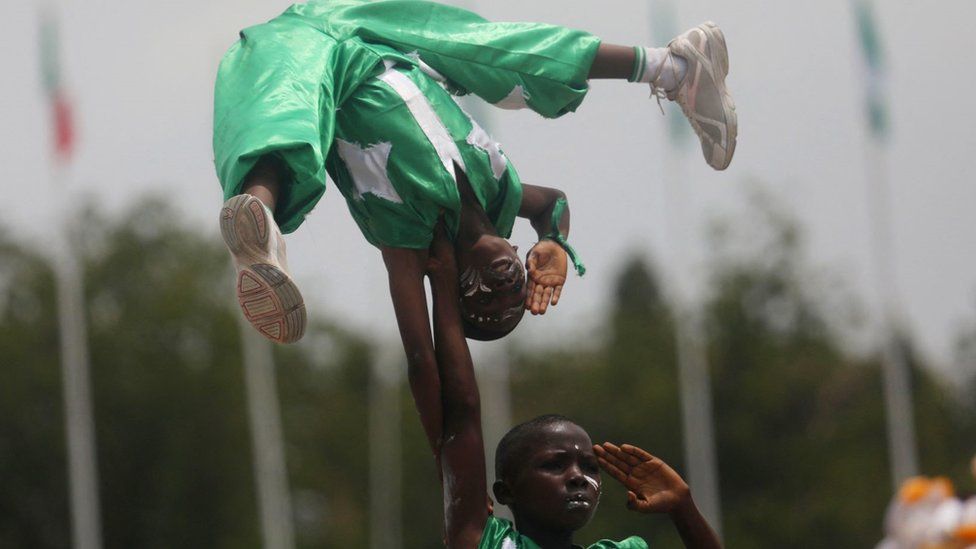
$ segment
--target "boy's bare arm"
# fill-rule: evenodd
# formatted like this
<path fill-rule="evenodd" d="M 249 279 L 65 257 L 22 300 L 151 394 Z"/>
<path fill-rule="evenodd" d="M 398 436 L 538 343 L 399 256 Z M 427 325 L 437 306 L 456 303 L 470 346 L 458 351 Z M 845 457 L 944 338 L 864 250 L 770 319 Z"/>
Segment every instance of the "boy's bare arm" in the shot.
<path fill-rule="evenodd" d="M 552 231 L 552 214 L 559 199 L 566 200 L 565 192 L 557 189 L 527 184 L 522 184 L 523 191 L 522 200 L 518 214 L 519 217 L 527 218 L 537 233 L 540 240 Z M 564 237 L 568 236 L 570 228 L 570 219 L 569 208 L 567 207 L 559 222 L 559 231 Z"/>
<path fill-rule="evenodd" d="M 691 496 L 690 489 L 678 473 L 660 459 L 637 447 L 625 444 L 620 447 L 605 441 L 605 444 L 594 446 L 600 466 L 628 489 L 627 507 L 634 511 L 644 513 L 667 513 L 676 527 L 685 546 L 691 549 L 721 549 L 721 543 L 698 509 Z"/>
<path fill-rule="evenodd" d="M 443 444 L 441 450 L 441 462 L 445 494 L 445 516 L 448 547 L 470 549 L 477 547 L 488 517 L 484 451 L 481 427 L 479 394 L 470 353 L 463 331 L 459 309 L 459 292 L 457 270 L 452 246 L 440 224 L 436 230 L 429 263 L 429 273 L 433 295 L 435 347 L 441 382 L 443 409 Z"/>
<path fill-rule="evenodd" d="M 436 458 L 439 454 L 443 423 L 441 396 L 441 387 L 433 341 L 430 329 L 424 280 L 428 251 L 397 248 L 383 248 L 382 253 L 388 272 L 390 290 L 399 331 L 408 363 L 408 378 L 412 394 L 428 441 Z"/>

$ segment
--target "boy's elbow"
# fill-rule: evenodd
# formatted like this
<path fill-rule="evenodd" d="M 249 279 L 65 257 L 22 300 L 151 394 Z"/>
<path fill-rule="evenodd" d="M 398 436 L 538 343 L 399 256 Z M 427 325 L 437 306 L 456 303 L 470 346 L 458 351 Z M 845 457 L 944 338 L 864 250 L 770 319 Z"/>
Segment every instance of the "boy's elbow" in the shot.
<path fill-rule="evenodd" d="M 560 200 L 567 200 L 567 195 L 562 189 L 551 189 L 552 193 L 551 201 L 554 203 Z"/>

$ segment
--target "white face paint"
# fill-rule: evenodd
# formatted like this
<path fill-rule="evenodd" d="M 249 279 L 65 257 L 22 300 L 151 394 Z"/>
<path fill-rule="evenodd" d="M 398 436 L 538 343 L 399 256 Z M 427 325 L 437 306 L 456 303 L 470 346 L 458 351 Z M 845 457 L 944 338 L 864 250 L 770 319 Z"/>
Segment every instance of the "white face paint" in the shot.
<path fill-rule="evenodd" d="M 483 281 L 479 270 L 469 266 L 460 276 L 460 285 L 465 297 L 470 297 L 479 291 L 491 294 L 492 290 Z"/>
<path fill-rule="evenodd" d="M 599 493 L 600 489 L 600 483 L 595 478 L 588 475 L 584 475 L 584 477 L 589 484 Z M 580 447 L 578 444 L 574 444 L 574 449 L 578 452 L 580 451 Z"/>

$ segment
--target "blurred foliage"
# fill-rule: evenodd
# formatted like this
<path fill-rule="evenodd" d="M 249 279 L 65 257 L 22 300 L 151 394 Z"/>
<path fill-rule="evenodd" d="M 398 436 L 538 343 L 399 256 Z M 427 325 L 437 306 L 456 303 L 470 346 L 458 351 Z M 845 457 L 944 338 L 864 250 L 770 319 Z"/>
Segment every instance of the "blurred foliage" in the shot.
<path fill-rule="evenodd" d="M 83 214 L 72 237 L 84 261 L 104 538 L 108 547 L 259 547 L 260 541 L 236 311 L 231 294 L 232 271 L 220 243 L 187 230 L 169 206 L 149 200 L 120 221 L 102 218 L 95 210 Z M 890 487 L 879 365 L 875 360 L 852 358 L 842 343 L 846 326 L 835 304 L 845 300 L 804 263 L 800 231 L 780 206 L 759 200 L 750 208 L 751 233 L 743 237 L 733 223 L 715 232 L 711 288 L 701 320 L 707 334 L 725 537 L 730 547 L 866 547 L 878 542 Z M 519 348 L 511 358 L 513 421 L 551 412 L 566 414 L 588 429 L 594 439 L 640 444 L 684 471 L 675 341 L 675 314 L 652 267 L 635 258 L 622 266 L 601 333 L 554 349 Z M 0 353 L 4 365 L 0 404 L 0 547 L 68 547 L 70 538 L 54 278 L 49 262 L 28 246 L 0 237 Z M 300 547 L 365 547 L 368 543 L 368 375 L 374 346 L 362 337 L 324 319 L 313 324 L 301 345 L 276 348 L 277 372 L 298 541 Z M 974 491 L 966 469 L 976 435 L 973 366 L 965 383 L 951 387 L 918 360 L 904 337 L 912 365 L 922 472 L 949 475 L 963 491 Z M 408 548 L 437 547 L 441 533 L 441 495 L 434 466 L 406 387 L 401 390 L 404 542 Z M 655 547 L 681 546 L 667 519 L 626 512 L 624 491 L 608 478 L 600 512 L 577 537 L 581 541 L 642 535 Z M 960 364 L 974 364 L 976 331 L 960 336 Z"/>

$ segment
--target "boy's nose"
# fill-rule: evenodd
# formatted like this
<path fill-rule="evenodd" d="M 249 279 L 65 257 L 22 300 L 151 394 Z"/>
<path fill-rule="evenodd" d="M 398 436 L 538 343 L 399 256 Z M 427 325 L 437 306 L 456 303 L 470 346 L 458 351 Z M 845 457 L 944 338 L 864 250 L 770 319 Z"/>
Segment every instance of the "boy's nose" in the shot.
<path fill-rule="evenodd" d="M 493 283 L 493 290 L 502 292 L 506 292 L 511 291 L 514 287 L 516 283 L 516 277 L 513 273 L 509 273 L 502 277 L 496 279 Z"/>
<path fill-rule="evenodd" d="M 586 479 L 580 467 L 576 466 L 571 466 L 567 471 L 568 478 L 567 482 L 569 486 L 578 487 L 583 487 L 587 485 Z"/>

